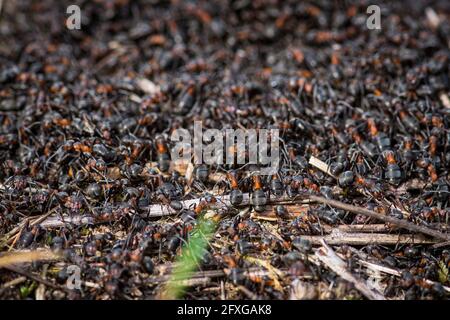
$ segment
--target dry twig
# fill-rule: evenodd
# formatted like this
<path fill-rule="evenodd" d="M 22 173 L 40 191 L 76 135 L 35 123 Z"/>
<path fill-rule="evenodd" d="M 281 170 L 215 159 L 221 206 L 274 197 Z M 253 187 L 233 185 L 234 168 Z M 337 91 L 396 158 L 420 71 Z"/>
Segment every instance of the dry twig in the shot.
<path fill-rule="evenodd" d="M 427 239 L 420 235 L 402 234 L 398 235 L 392 234 L 368 233 L 349 233 L 341 232 L 337 229 L 334 229 L 330 235 L 320 236 L 302 236 L 302 238 L 310 241 L 314 245 L 320 245 L 323 240 L 332 245 L 340 245 L 344 244 L 362 246 L 369 244 L 387 245 L 406 244 L 432 244 L 436 241 Z"/>
<path fill-rule="evenodd" d="M 15 264 L 26 263 L 37 261 L 49 261 L 56 260 L 60 259 L 60 256 L 50 251 L 46 250 L 38 250 L 34 251 L 18 251 L 10 253 L 0 256 L 0 268 L 4 267 L 8 267 Z"/>
<path fill-rule="evenodd" d="M 380 293 L 370 289 L 362 280 L 353 275 L 348 271 L 346 267 L 346 263 L 338 257 L 334 251 L 322 240 L 322 247 L 317 250 L 315 254 L 319 260 L 345 280 L 350 282 L 354 284 L 355 288 L 361 292 L 365 297 L 371 300 L 385 300 L 385 297 Z"/>
<path fill-rule="evenodd" d="M 394 225 L 403 229 L 406 229 L 413 232 L 416 232 L 425 234 L 441 240 L 450 241 L 450 235 L 431 229 L 427 227 L 417 225 L 413 223 L 403 220 L 388 216 L 382 215 L 368 209 L 346 204 L 342 202 L 313 195 L 308 195 L 307 198 L 314 201 L 329 205 L 336 208 L 363 215 L 368 217 L 386 222 Z"/>

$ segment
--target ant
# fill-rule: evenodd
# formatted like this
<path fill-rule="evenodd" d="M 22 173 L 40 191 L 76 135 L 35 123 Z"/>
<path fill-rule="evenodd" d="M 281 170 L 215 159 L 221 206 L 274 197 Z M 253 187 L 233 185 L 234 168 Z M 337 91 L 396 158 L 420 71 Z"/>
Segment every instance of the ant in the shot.
<path fill-rule="evenodd" d="M 394 185 L 398 185 L 400 182 L 402 177 L 402 173 L 400 168 L 395 158 L 394 152 L 390 150 L 388 150 L 383 153 L 383 157 L 384 157 L 387 163 L 387 165 L 386 169 L 384 173 L 385 178 L 388 179 L 389 182 Z"/>
<path fill-rule="evenodd" d="M 156 138 L 157 158 L 157 160 L 159 168 L 162 172 L 166 172 L 169 170 L 171 162 L 170 161 L 170 157 L 168 152 L 168 148 L 165 139 L 161 136 L 160 136 Z"/>
<path fill-rule="evenodd" d="M 384 133 L 379 131 L 373 118 L 369 118 L 367 121 L 369 131 L 372 138 L 375 143 L 380 151 L 381 152 L 391 148 L 391 141 L 389 137 Z"/>
<path fill-rule="evenodd" d="M 262 188 L 262 184 L 260 176 L 256 175 L 254 176 L 253 177 L 253 192 L 251 197 L 253 206 L 254 206 L 256 212 L 262 212 L 265 210 L 265 206 L 267 203 L 267 197 L 265 193 Z"/>
<path fill-rule="evenodd" d="M 365 141 L 357 130 L 357 129 L 353 127 L 349 127 L 348 131 L 349 130 L 351 135 L 355 142 L 361 149 L 365 154 L 371 158 L 373 158 L 378 154 L 376 150 L 376 147 L 371 143 L 367 141 Z"/>
<path fill-rule="evenodd" d="M 237 206 L 241 204 L 243 200 L 243 196 L 242 192 L 239 188 L 238 186 L 237 175 L 235 171 L 230 171 L 232 172 L 227 173 L 227 177 L 230 183 L 232 191 L 231 190 L 230 197 L 230 202 L 233 206 Z"/>

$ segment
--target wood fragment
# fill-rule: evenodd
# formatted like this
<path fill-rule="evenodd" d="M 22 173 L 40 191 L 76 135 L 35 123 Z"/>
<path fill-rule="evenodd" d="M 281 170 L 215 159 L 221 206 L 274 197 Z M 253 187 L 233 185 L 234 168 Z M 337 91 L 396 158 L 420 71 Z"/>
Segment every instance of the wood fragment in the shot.
<path fill-rule="evenodd" d="M 146 93 L 146 94 L 151 95 L 159 94 L 160 92 L 160 87 L 148 79 L 144 78 L 138 78 L 137 80 L 136 78 L 136 83 L 139 89 Z"/>
<path fill-rule="evenodd" d="M 223 278 L 227 276 L 230 270 L 208 270 L 206 271 L 198 271 L 191 275 L 190 279 L 207 279 L 211 280 L 217 278 Z M 143 282 L 147 285 L 157 285 L 171 280 L 172 275 L 170 274 L 171 268 L 165 268 L 165 274 L 156 276 L 150 276 Z M 262 277 L 269 276 L 271 272 L 261 267 L 253 267 L 246 270 L 242 273 L 243 277 L 250 278 Z M 287 269 L 278 269 L 280 278 L 287 275 Z M 299 278 L 306 279 L 312 279 L 313 277 L 311 273 L 306 273 Z M 198 284 L 199 283 L 205 280 L 199 280 Z"/>
<path fill-rule="evenodd" d="M 429 7 L 428 6 L 425 10 L 425 14 L 428 21 L 430 25 L 433 29 L 437 29 L 440 23 L 440 19 L 436 12 L 435 12 L 433 8 Z"/>
<path fill-rule="evenodd" d="M 446 242 L 441 242 L 433 245 L 432 248 L 436 249 L 438 248 L 447 247 L 445 246 L 450 246 L 450 241 L 444 241 Z"/>
<path fill-rule="evenodd" d="M 323 240 L 332 245 L 341 245 L 345 244 L 349 245 L 364 246 L 370 244 L 386 245 L 409 244 L 433 244 L 435 241 L 427 239 L 419 235 L 403 234 L 396 235 L 394 234 L 366 233 L 347 233 L 341 232 L 336 229 L 330 234 L 323 236 L 302 236 L 303 239 L 310 241 L 312 245 L 320 245 Z"/>
<path fill-rule="evenodd" d="M 41 223 L 40 226 L 43 228 L 55 228 L 62 227 L 66 225 L 74 225 L 79 226 L 91 224 L 95 224 L 94 221 L 93 217 L 82 215 L 75 215 L 71 216 L 62 216 L 64 217 L 58 216 L 50 217 Z"/>
<path fill-rule="evenodd" d="M 38 302 L 39 301 L 45 300 L 45 294 L 46 288 L 45 284 L 41 283 L 40 283 L 38 287 L 35 291 L 35 298 Z M 41 275 L 43 280 L 46 280 L 46 276 L 48 269 L 48 264 L 45 264 L 43 267 L 42 275 Z"/>
<path fill-rule="evenodd" d="M 183 286 L 191 287 L 196 286 L 202 286 L 202 287 L 206 286 L 211 282 L 211 278 L 205 277 L 201 278 L 195 278 L 175 280 L 168 280 L 172 283 L 176 283 L 176 285 Z"/>
<path fill-rule="evenodd" d="M 399 277 L 401 274 L 399 271 L 394 269 L 377 264 L 373 263 L 360 259 L 357 261 L 362 265 L 372 270 L 376 271 L 381 272 Z"/>
<path fill-rule="evenodd" d="M 7 282 L 2 285 L 2 289 L 4 289 L 8 288 L 13 287 L 22 283 L 26 281 L 27 279 L 27 278 L 23 276 L 20 276 L 12 280 Z"/>
<path fill-rule="evenodd" d="M 336 178 L 330 171 L 329 165 L 326 164 L 326 163 L 319 159 L 313 156 L 311 156 L 309 160 L 309 164 L 315 167 L 323 172 L 336 179 Z"/>
<path fill-rule="evenodd" d="M 447 94 L 443 92 L 444 93 L 441 93 L 439 97 L 441 101 L 445 108 L 450 109 L 450 100 Z"/>
<path fill-rule="evenodd" d="M 316 257 L 323 263 L 328 267 L 339 275 L 343 279 L 352 283 L 358 291 L 359 291 L 367 298 L 371 300 L 387 300 L 381 293 L 371 289 L 363 282 L 363 280 L 353 275 L 347 270 L 346 263 L 338 257 L 334 251 L 322 240 L 322 247 L 318 249 L 315 253 Z"/>
<path fill-rule="evenodd" d="M 10 253 L 0 256 L 0 268 L 22 263 L 29 263 L 35 261 L 48 261 L 57 260 L 61 258 L 61 256 L 54 253 L 48 250 L 38 250 L 34 251 L 18 251 Z"/>
<path fill-rule="evenodd" d="M 350 250 L 358 256 L 358 262 L 362 265 L 366 266 L 366 267 L 376 271 L 381 272 L 392 275 L 397 277 L 401 277 L 401 272 L 399 270 L 381 265 L 381 264 L 369 262 L 363 259 L 367 259 L 369 258 L 367 254 L 361 252 L 361 251 L 354 248 L 350 247 Z M 437 283 L 433 281 L 428 279 L 423 279 L 427 284 L 432 285 Z M 445 291 L 450 293 L 450 287 L 444 286 L 442 286 Z"/>
<path fill-rule="evenodd" d="M 275 222 L 279 219 L 278 218 L 273 212 L 273 211 L 264 212 L 261 214 L 258 213 L 254 211 L 250 215 L 252 219 L 269 221 L 271 222 Z"/>
<path fill-rule="evenodd" d="M 450 235 L 423 226 L 417 225 L 408 221 L 403 220 L 399 219 L 389 216 L 382 215 L 373 211 L 363 208 L 347 204 L 336 200 L 328 199 L 321 197 L 313 195 L 308 195 L 307 197 L 312 200 L 335 207 L 340 209 L 359 214 L 375 219 L 383 221 L 394 225 L 403 229 L 406 229 L 413 232 L 416 232 L 425 234 L 441 240 L 450 241 Z"/>
<path fill-rule="evenodd" d="M 384 224 L 359 224 L 357 225 L 339 225 L 338 228 L 340 231 L 350 233 L 354 233 L 358 232 L 362 233 L 377 232 L 387 232 L 389 231 L 389 227 Z"/>
<path fill-rule="evenodd" d="M 226 296 L 225 285 L 223 280 L 221 280 L 220 283 L 220 296 L 221 300 L 226 300 Z"/>

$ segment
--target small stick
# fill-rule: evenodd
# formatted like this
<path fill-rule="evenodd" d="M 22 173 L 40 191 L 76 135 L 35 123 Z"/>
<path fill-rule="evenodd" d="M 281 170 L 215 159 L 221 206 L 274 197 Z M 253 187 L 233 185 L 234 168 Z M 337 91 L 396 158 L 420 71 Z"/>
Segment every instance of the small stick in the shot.
<path fill-rule="evenodd" d="M 2 289 L 9 288 L 9 287 L 13 287 L 26 281 L 27 278 L 24 276 L 20 276 L 10 281 L 3 284 Z"/>
<path fill-rule="evenodd" d="M 60 216 L 48 218 L 39 225 L 43 228 L 55 228 L 64 226 L 67 224 L 72 224 L 78 226 L 92 224 L 94 224 L 94 219 L 91 217 L 83 215 L 77 215 L 73 216 L 64 216 L 62 220 Z"/>
<path fill-rule="evenodd" d="M 450 241 L 444 241 L 446 242 L 441 242 L 433 245 L 432 248 L 436 249 L 439 248 L 447 246 L 450 246 Z"/>
<path fill-rule="evenodd" d="M 326 241 L 329 245 L 338 245 L 345 244 L 350 245 L 363 246 L 369 244 L 389 245 L 404 244 L 432 244 L 436 242 L 432 240 L 425 239 L 419 235 L 406 235 L 402 234 L 398 235 L 392 234 L 384 234 L 362 233 L 347 233 L 335 232 L 331 234 L 324 236 L 302 236 L 303 239 L 310 241 L 312 245 L 319 245 L 322 241 Z"/>
<path fill-rule="evenodd" d="M 220 283 L 220 296 L 221 300 L 226 300 L 226 298 L 225 285 L 223 280 L 221 280 Z"/>
<path fill-rule="evenodd" d="M 316 257 L 323 263 L 332 270 L 345 280 L 350 282 L 354 284 L 355 288 L 361 292 L 365 297 L 371 300 L 386 300 L 384 296 L 380 293 L 374 290 L 372 290 L 360 279 L 353 275 L 348 271 L 346 267 L 346 263 L 340 258 L 336 254 L 323 240 L 322 242 L 322 247 L 315 252 Z"/>
<path fill-rule="evenodd" d="M 189 280 L 199 280 L 198 283 L 200 283 L 206 279 L 211 280 L 215 278 L 222 278 L 227 276 L 227 272 L 223 270 L 209 270 L 207 271 L 199 271 L 195 273 L 191 276 Z M 268 276 L 271 272 L 260 267 L 253 267 L 246 270 L 241 274 L 245 277 L 261 277 Z M 151 276 L 145 280 L 145 284 L 150 285 L 155 285 L 161 283 L 168 282 L 171 278 L 171 274 L 165 274 L 163 275 L 155 276 Z M 306 273 L 299 278 L 306 279 L 312 279 L 313 277 L 311 273 Z M 279 269 L 282 272 L 281 276 L 286 276 L 288 270 Z M 179 281 L 184 281 L 183 279 Z"/>
<path fill-rule="evenodd" d="M 201 278 L 193 278 L 180 280 L 174 281 L 172 280 L 168 280 L 168 281 L 176 283 L 177 285 L 190 287 L 197 286 L 206 286 L 211 282 L 211 278 L 205 277 Z"/>
<path fill-rule="evenodd" d="M 9 266 L 15 264 L 22 263 L 26 263 L 36 261 L 48 261 L 57 260 L 62 257 L 48 250 L 36 250 L 34 251 L 19 251 L 13 252 L 0 256 L 0 268 Z"/>
<path fill-rule="evenodd" d="M 326 163 L 319 159 L 313 156 L 311 156 L 309 160 L 309 164 L 315 167 L 323 172 L 336 179 L 336 177 L 330 172 L 329 165 L 326 164 Z"/>
<path fill-rule="evenodd" d="M 355 225 L 342 225 L 338 226 L 338 229 L 343 232 L 351 233 L 355 233 L 359 232 L 361 233 L 380 232 L 384 232 L 389 231 L 389 228 L 384 224 L 359 224 Z"/>
<path fill-rule="evenodd" d="M 67 291 L 66 289 L 54 284 L 51 282 L 42 278 L 41 277 L 26 271 L 18 267 L 14 266 L 6 266 L 8 267 L 3 267 L 8 270 L 24 276 L 47 286 L 55 289 Z"/>
<path fill-rule="evenodd" d="M 390 223 L 398 227 L 409 230 L 415 232 L 426 234 L 433 237 L 446 241 L 450 241 L 450 235 L 422 226 L 417 225 L 413 223 L 403 220 L 388 216 L 382 215 L 368 209 L 346 204 L 342 202 L 313 195 L 307 195 L 308 199 L 335 207 L 340 209 L 369 217 L 375 219 Z"/>
<path fill-rule="evenodd" d="M 394 269 L 377 264 L 373 263 L 360 259 L 359 258 L 358 262 L 369 269 L 376 271 L 381 272 L 399 277 L 401 274 L 400 272 Z"/>
<path fill-rule="evenodd" d="M 35 298 L 38 302 L 39 301 L 45 300 L 45 294 L 46 288 L 45 284 L 43 284 L 41 283 L 35 291 Z M 43 272 L 42 270 L 41 278 L 46 281 L 46 277 L 48 269 L 49 264 L 45 264 L 43 267 Z"/>
<path fill-rule="evenodd" d="M 441 101 L 445 108 L 450 108 L 450 100 L 447 94 L 443 93 L 441 93 L 439 97 Z"/>

